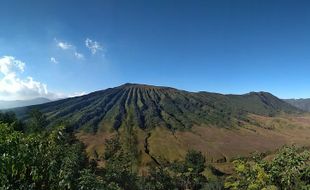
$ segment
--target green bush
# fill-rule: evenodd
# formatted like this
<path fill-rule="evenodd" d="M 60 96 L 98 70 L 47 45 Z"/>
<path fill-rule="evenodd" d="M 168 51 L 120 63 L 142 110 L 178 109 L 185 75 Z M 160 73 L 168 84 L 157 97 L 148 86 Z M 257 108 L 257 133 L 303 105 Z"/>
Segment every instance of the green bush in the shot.
<path fill-rule="evenodd" d="M 77 143 L 73 144 L 69 143 L 69 137 L 64 132 L 64 127 L 62 126 L 58 127 L 49 134 L 32 134 L 28 135 L 18 131 L 15 131 L 6 124 L 0 124 L 0 185 L 1 189 L 76 189 L 76 179 L 78 178 L 79 172 L 85 162 L 85 158 L 83 155 L 83 148 L 81 144 Z"/>
<path fill-rule="evenodd" d="M 299 150 L 295 146 L 291 147 L 284 147 L 277 153 L 272 161 L 265 161 L 261 158 L 256 158 L 252 160 L 238 160 L 234 161 L 235 167 L 235 174 L 226 178 L 225 187 L 228 189 L 247 189 L 251 190 L 270 189 L 296 190 L 299 189 L 309 189 L 310 185 L 310 177 L 309 172 L 310 168 L 309 164 L 310 160 L 310 155 L 308 151 L 304 150 Z"/>

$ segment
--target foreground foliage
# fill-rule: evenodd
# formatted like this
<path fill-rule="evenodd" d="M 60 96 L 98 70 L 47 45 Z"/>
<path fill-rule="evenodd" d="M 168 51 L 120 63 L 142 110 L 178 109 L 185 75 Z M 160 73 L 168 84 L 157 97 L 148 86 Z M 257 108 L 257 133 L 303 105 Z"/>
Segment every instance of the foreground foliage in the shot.
<path fill-rule="evenodd" d="M 251 160 L 238 160 L 234 161 L 236 174 L 227 178 L 225 185 L 226 188 L 238 190 L 241 189 L 257 190 L 264 189 L 266 190 L 271 189 L 296 190 L 303 190 L 310 189 L 310 152 L 305 150 L 299 150 L 295 147 L 283 147 L 275 156 L 271 161 L 262 160 L 264 159 L 260 156 L 256 156 Z"/>
<path fill-rule="evenodd" d="M 83 168 L 86 158 L 83 153 L 83 146 L 79 143 L 71 143 L 70 139 L 64 131 L 64 127 L 61 126 L 54 130 L 49 134 L 35 135 L 37 134 L 26 135 L 20 132 L 14 131 L 8 125 L 0 124 L 0 186 L 4 189 L 44 189 L 48 188 L 53 189 L 75 189 L 75 179 L 77 179 L 79 175 L 79 171 Z"/>
<path fill-rule="evenodd" d="M 69 126 L 61 125 L 50 128 L 46 128 L 46 119 L 44 115 L 36 110 L 31 113 L 31 118 L 27 124 L 22 123 L 16 119 L 15 115 L 10 113 L 6 114 L 0 113 L 0 189 L 43 189 L 72 189 L 93 190 L 97 189 L 114 190 L 127 189 L 125 190 L 147 189 L 151 190 L 170 189 L 200 189 L 207 180 L 201 173 L 205 170 L 205 159 L 200 152 L 193 151 L 189 152 L 185 160 L 173 163 L 165 167 L 153 166 L 149 173 L 145 176 L 141 176 L 137 175 L 137 169 L 134 167 L 136 160 L 132 158 L 132 150 L 127 146 L 121 145 L 118 135 L 106 141 L 106 150 L 104 156 L 106 161 L 104 169 L 98 169 L 94 160 L 90 161 L 86 158 L 83 145 L 75 139 Z"/>
<path fill-rule="evenodd" d="M 75 139 L 70 125 L 61 124 L 51 127 L 47 127 L 46 118 L 43 114 L 33 110 L 31 119 L 26 123 L 18 121 L 13 113 L 0 114 L 0 190 L 33 190 L 60 189 L 103 190 L 196 190 L 200 189 L 211 190 L 229 189 L 270 190 L 281 189 L 286 190 L 303 190 L 310 189 L 310 155 L 308 151 L 291 147 L 285 147 L 276 154 L 272 160 L 264 160 L 262 155 L 257 155 L 250 159 L 246 158 L 235 160 L 235 174 L 226 177 L 224 188 L 220 177 L 216 180 L 207 179 L 203 173 L 207 167 L 203 153 L 192 150 L 188 151 L 184 160 L 161 165 L 155 164 L 149 166 L 148 172 L 143 175 L 138 175 L 137 161 L 134 157 L 135 148 L 129 143 L 121 143 L 119 134 L 106 141 L 104 155 L 100 155 L 105 159 L 104 169 L 99 168 L 94 160 L 89 161 L 85 154 L 85 147 Z M 129 142 L 135 142 L 132 138 Z"/>

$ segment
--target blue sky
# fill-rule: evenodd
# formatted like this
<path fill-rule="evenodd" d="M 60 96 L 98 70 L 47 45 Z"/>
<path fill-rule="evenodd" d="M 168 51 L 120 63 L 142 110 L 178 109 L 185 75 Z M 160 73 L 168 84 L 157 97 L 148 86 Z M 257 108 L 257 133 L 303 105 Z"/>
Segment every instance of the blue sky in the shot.
<path fill-rule="evenodd" d="M 282 98 L 310 98 L 310 92 L 310 2 L 298 0 L 212 0 L 195 1 L 183 0 L 174 1 L 160 0 L 149 1 L 85 0 L 27 0 L 1 0 L 0 5 L 0 99 L 26 99 L 38 96 L 54 97 L 71 96 L 116 86 L 127 82 L 169 86 L 192 91 L 206 91 L 241 94 L 251 91 L 268 91 Z M 24 64 L 22 69 L 20 63 Z"/>

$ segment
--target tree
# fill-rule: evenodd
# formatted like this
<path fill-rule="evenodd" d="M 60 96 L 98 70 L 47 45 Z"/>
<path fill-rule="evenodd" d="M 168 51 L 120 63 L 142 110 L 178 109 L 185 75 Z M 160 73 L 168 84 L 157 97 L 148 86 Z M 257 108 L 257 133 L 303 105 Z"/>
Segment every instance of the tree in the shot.
<path fill-rule="evenodd" d="M 279 150 L 275 156 L 273 160 L 268 162 L 263 160 L 262 158 L 258 159 L 242 160 L 241 159 L 234 161 L 236 173 L 233 175 L 226 178 L 225 187 L 231 189 L 248 189 L 252 190 L 269 189 L 284 189 L 282 190 L 309 189 L 310 187 L 310 171 L 309 173 L 310 168 L 309 163 L 310 159 L 309 152 L 300 150 L 293 146 L 294 147 L 285 147 Z"/>
<path fill-rule="evenodd" d="M 83 168 L 85 168 L 86 157 L 84 156 L 84 150 L 81 144 L 70 139 L 72 137 L 65 133 L 65 127 L 61 126 L 57 127 L 48 134 L 46 133 L 25 134 L 18 131 L 15 131 L 6 124 L 0 124 L 0 189 L 65 189 L 77 189 L 77 180 L 79 177 L 79 171 Z"/>
<path fill-rule="evenodd" d="M 207 181 L 206 177 L 202 174 L 205 168 L 205 157 L 201 154 L 203 153 L 193 150 L 191 150 L 186 153 L 185 161 L 181 162 L 174 162 L 171 167 L 171 168 L 173 172 L 173 176 L 175 183 L 179 190 L 180 189 L 190 189 L 192 190 L 201 189 L 203 186 Z"/>
<path fill-rule="evenodd" d="M 156 167 L 152 166 L 149 169 L 149 173 L 148 175 L 141 178 L 140 187 L 141 190 L 171 190 L 175 189 L 172 178 L 171 177 L 167 168 L 164 168 L 160 166 Z"/>
<path fill-rule="evenodd" d="M 112 182 L 108 183 L 98 176 L 93 172 L 89 169 L 82 169 L 84 170 L 80 171 L 80 176 L 78 180 L 78 189 L 81 190 L 121 190 L 121 189 L 117 184 Z"/>
<path fill-rule="evenodd" d="M 234 190 L 259 190 L 263 189 L 272 188 L 272 187 L 276 189 L 275 186 L 272 186 L 271 176 L 266 172 L 264 168 L 263 163 L 248 162 L 243 160 L 237 160 L 233 162 L 235 166 L 235 170 L 236 174 L 227 178 L 226 180 L 225 187 L 226 188 Z"/>
<path fill-rule="evenodd" d="M 307 151 L 300 152 L 296 147 L 292 146 L 293 147 L 286 147 L 282 148 L 268 167 L 271 177 L 272 181 L 281 189 L 288 190 L 310 188 L 310 177 L 309 173 L 310 167 L 309 163 L 310 161 L 310 153 Z"/>
<path fill-rule="evenodd" d="M 109 159 L 117 154 L 117 152 L 121 150 L 121 145 L 119 140 L 119 136 L 114 136 L 111 138 L 106 140 L 105 143 L 105 147 L 104 158 L 105 160 L 109 160 Z"/>
<path fill-rule="evenodd" d="M 134 190 L 138 188 L 136 183 L 138 178 L 136 173 L 132 171 L 132 165 L 133 163 L 130 154 L 124 150 L 119 141 L 119 136 L 115 136 L 109 140 L 107 140 L 105 144 L 106 149 L 104 157 L 105 157 L 106 161 L 106 166 L 104 170 L 104 176 L 105 180 L 109 183 L 115 183 L 120 187 L 127 190 Z"/>
<path fill-rule="evenodd" d="M 14 130 L 23 132 L 24 130 L 24 123 L 22 121 L 18 120 L 15 113 L 13 112 L 9 112 L 1 113 L 0 111 L 0 123 L 5 123 L 7 124 L 14 129 Z"/>
<path fill-rule="evenodd" d="M 30 133 L 36 133 L 41 132 L 47 127 L 48 123 L 48 122 L 45 115 L 37 109 L 34 109 L 29 112 L 30 119 L 28 123 L 27 130 Z"/>

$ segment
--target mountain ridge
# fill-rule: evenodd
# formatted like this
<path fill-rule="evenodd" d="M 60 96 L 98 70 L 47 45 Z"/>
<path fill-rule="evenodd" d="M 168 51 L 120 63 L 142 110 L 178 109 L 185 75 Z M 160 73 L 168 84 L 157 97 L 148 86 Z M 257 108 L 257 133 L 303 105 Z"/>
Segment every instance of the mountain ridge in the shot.
<path fill-rule="evenodd" d="M 40 104 L 51 102 L 52 101 L 48 99 L 43 97 L 38 97 L 40 98 L 36 98 L 27 100 L 18 100 L 8 101 L 0 100 L 0 109 L 7 109 L 19 107 L 23 107 L 28 106 Z"/>
<path fill-rule="evenodd" d="M 172 130 L 189 128 L 194 125 L 202 125 L 231 126 L 235 125 L 240 121 L 246 120 L 247 113 L 270 116 L 281 113 L 297 113 L 301 111 L 273 95 L 266 92 L 252 92 L 242 95 L 226 95 L 217 93 L 203 92 L 191 92 L 169 87 L 130 83 L 126 83 L 117 87 L 93 92 L 83 96 L 70 98 L 44 104 L 15 109 L 14 110 L 20 118 L 27 119 L 27 112 L 31 109 L 38 109 L 44 113 L 51 121 L 58 122 L 62 120 L 69 120 L 77 128 L 89 130 L 95 132 L 102 127 L 117 129 L 128 124 L 136 126 L 143 129 L 150 129 L 159 126 L 164 126 Z"/>
<path fill-rule="evenodd" d="M 304 111 L 310 112 L 310 98 L 302 98 L 298 99 L 285 99 L 283 100 L 294 106 Z"/>
<path fill-rule="evenodd" d="M 105 141 L 115 135 L 119 136 L 121 144 L 130 149 L 130 152 L 135 152 L 139 165 L 144 166 L 154 162 L 164 164 L 165 160 L 172 161 L 184 158 L 187 150 L 194 149 L 203 152 L 211 162 L 224 162 L 240 155 L 248 155 L 255 150 L 261 152 L 273 150 L 287 144 L 295 143 L 304 146 L 310 145 L 308 139 L 310 132 L 310 117 L 304 115 L 303 112 L 273 95 L 265 92 L 254 92 L 241 95 L 225 95 L 217 93 L 203 92 L 190 92 L 168 87 L 155 86 L 142 84 L 125 84 L 118 87 L 97 91 L 78 97 L 74 97 L 34 106 L 12 109 L 23 121 L 28 119 L 28 112 L 33 109 L 37 109 L 42 112 L 50 123 L 50 127 L 58 125 L 63 122 L 72 128 L 78 139 L 85 144 L 86 151 L 90 159 L 95 159 L 101 164 L 105 149 Z"/>

